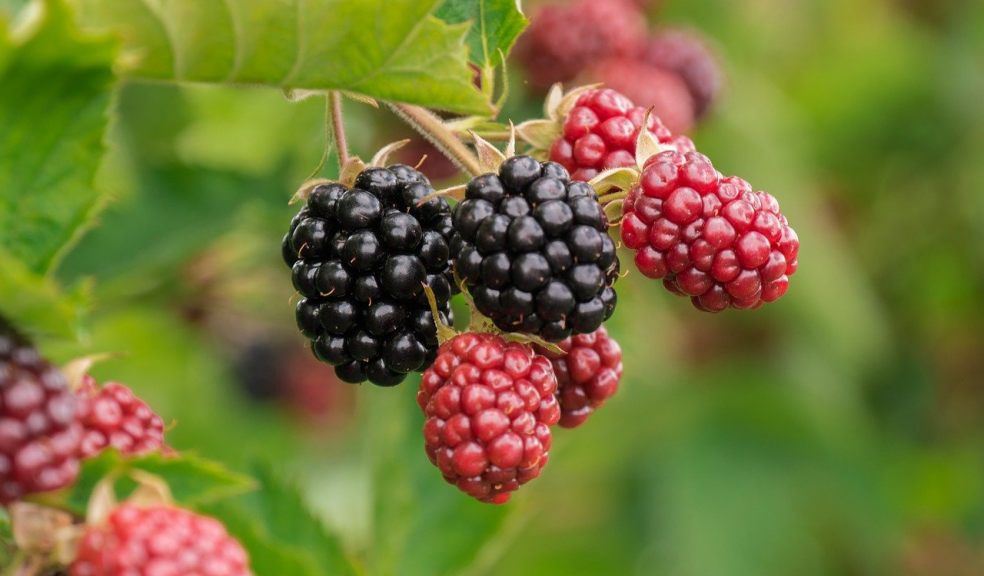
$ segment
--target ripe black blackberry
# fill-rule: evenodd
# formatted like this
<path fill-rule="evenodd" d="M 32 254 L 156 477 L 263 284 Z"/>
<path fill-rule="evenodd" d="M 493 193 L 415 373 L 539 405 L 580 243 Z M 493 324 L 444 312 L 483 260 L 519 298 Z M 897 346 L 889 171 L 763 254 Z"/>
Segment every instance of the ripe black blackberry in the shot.
<path fill-rule="evenodd" d="M 334 366 L 339 379 L 353 383 L 367 381 L 388 387 L 400 383 L 408 372 L 426 369 L 436 356 L 438 346 L 436 329 L 423 288 L 425 282 L 433 291 L 445 322 L 451 321 L 450 298 L 455 287 L 450 269 L 448 242 L 452 233 L 451 210 L 442 197 L 419 202 L 434 191 L 425 176 L 408 166 L 398 164 L 385 168 L 369 167 L 358 175 L 352 188 L 334 182 L 314 187 L 305 205 L 293 219 L 283 242 L 284 259 L 292 269 L 294 286 L 305 296 L 296 306 L 297 323 L 303 334 L 312 340 L 312 350 L 319 359 Z"/>
<path fill-rule="evenodd" d="M 516 156 L 505 160 L 497 174 L 490 173 L 473 178 L 466 187 L 466 199 L 456 206 L 453 219 L 455 234 L 451 243 L 452 258 L 458 274 L 466 283 L 479 311 L 490 318 L 501 330 L 535 334 L 552 341 L 559 341 L 573 334 L 594 332 L 613 313 L 617 295 L 612 287 L 620 269 L 615 244 L 607 233 L 607 219 L 593 189 L 585 182 L 571 182 L 568 172 L 559 164 L 552 162 L 541 163 L 528 156 Z"/>

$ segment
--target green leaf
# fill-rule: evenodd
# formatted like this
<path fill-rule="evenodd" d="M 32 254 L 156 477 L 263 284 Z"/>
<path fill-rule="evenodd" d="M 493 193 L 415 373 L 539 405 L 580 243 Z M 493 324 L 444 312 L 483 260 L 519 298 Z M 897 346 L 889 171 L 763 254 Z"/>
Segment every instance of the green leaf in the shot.
<path fill-rule="evenodd" d="M 34 336 L 52 335 L 72 338 L 76 336 L 83 315 L 88 309 L 89 284 L 82 282 L 74 293 L 64 295 L 50 277 L 44 277 L 30 270 L 23 262 L 0 249 L 0 316 L 4 317 L 20 330 Z"/>
<path fill-rule="evenodd" d="M 123 63 L 131 77 L 165 80 L 274 86 L 286 90 L 345 90 L 384 100 L 400 101 L 465 113 L 487 113 L 491 105 L 472 84 L 464 42 L 468 25 L 450 25 L 433 16 L 437 0 L 242 0 L 235 2 L 180 0 L 165 2 L 102 0 L 75 0 L 86 26 L 117 31 L 123 38 L 126 51 Z"/>
<path fill-rule="evenodd" d="M 256 574 L 288 574 L 302 576 L 342 576 L 359 574 L 358 570 L 346 556 L 339 538 L 327 529 L 321 520 L 311 512 L 295 487 L 278 478 L 270 467 L 255 468 L 254 473 L 260 484 L 260 489 L 241 497 L 200 507 L 203 511 L 222 520 L 230 532 L 240 540 L 250 553 L 252 567 Z"/>
<path fill-rule="evenodd" d="M 8 39 L 0 32 L 0 140 L 0 247 L 21 260 L 33 271 L 48 272 L 57 264 L 59 258 L 89 224 L 102 199 L 92 184 L 104 149 L 102 141 L 107 124 L 113 78 L 111 67 L 115 53 L 115 41 L 84 37 L 73 27 L 71 14 L 61 0 L 49 0 L 39 4 L 39 15 L 27 26 L 20 27 L 31 36 L 12 34 Z"/>
<path fill-rule="evenodd" d="M 193 507 L 245 492 L 255 487 L 255 482 L 250 478 L 231 471 L 218 463 L 189 454 L 166 456 L 155 454 L 126 459 L 114 450 L 106 450 L 97 457 L 84 461 L 77 481 L 64 495 L 66 508 L 78 514 L 84 514 L 93 489 L 100 480 L 110 473 L 116 473 L 121 476 L 116 485 L 117 495 L 122 499 L 136 487 L 136 483 L 125 475 L 128 471 L 139 470 L 161 477 L 169 486 L 175 501 L 179 504 Z"/>
<path fill-rule="evenodd" d="M 368 426 L 373 462 L 373 523 L 372 532 L 373 552 L 369 559 L 369 575 L 460 574 L 475 563 L 486 549 L 500 547 L 501 539 L 518 505 L 495 506 L 478 502 L 443 481 L 438 470 L 428 461 L 419 432 L 424 423 L 413 397 L 415 386 L 404 386 L 384 394 L 371 394 L 365 399 L 371 403 Z"/>
<path fill-rule="evenodd" d="M 517 38 L 528 22 L 521 10 L 519 0 L 446 0 L 435 14 L 448 23 L 472 22 L 467 39 L 471 62 L 483 68 L 494 67 L 501 63 L 500 50 L 503 55 L 508 55 Z"/>

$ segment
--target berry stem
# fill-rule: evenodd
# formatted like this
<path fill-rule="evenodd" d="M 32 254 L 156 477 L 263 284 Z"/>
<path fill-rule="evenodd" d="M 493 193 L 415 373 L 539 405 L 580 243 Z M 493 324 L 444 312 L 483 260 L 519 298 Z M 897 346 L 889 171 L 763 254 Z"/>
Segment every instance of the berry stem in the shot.
<path fill-rule="evenodd" d="M 331 91 L 328 98 L 330 110 L 329 116 L 340 166 L 345 165 L 349 159 L 349 152 L 345 133 L 342 109 L 341 94 L 337 91 Z"/>
<path fill-rule="evenodd" d="M 425 108 L 407 104 L 387 103 L 394 113 L 427 139 L 455 164 L 460 168 L 474 177 L 483 173 L 481 166 L 475 154 L 449 129 L 445 125 L 439 117 Z"/>

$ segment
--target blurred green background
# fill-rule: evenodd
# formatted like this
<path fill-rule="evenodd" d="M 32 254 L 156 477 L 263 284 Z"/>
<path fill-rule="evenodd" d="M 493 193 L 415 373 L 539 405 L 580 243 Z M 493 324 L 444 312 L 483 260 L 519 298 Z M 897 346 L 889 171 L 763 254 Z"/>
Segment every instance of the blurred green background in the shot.
<path fill-rule="evenodd" d="M 624 280 L 611 330 L 625 350 L 625 377 L 618 395 L 579 430 L 557 430 L 549 466 L 506 507 L 494 508 L 472 502 L 443 482 L 424 456 L 412 380 L 394 390 L 339 385 L 328 368 L 311 361 L 293 325 L 292 290 L 278 244 L 293 211 L 285 201 L 318 164 L 324 148 L 324 102 L 288 103 L 277 91 L 133 84 L 125 87 L 116 104 L 110 153 L 99 174 L 115 200 L 60 269 L 65 282 L 94 276 L 96 306 L 84 346 L 50 342 L 45 351 L 60 361 L 87 352 L 120 352 L 122 357 L 97 366 L 96 376 L 126 381 L 172 422 L 171 443 L 244 469 L 255 461 L 270 461 L 296 478 L 317 510 L 373 572 L 410 574 L 665 575 L 984 575 L 984 163 L 984 2 L 969 0 L 668 0 L 650 8 L 654 24 L 682 24 L 705 31 L 722 53 L 729 80 L 721 105 L 693 136 L 722 172 L 740 175 L 778 197 L 802 241 L 800 265 L 785 299 L 756 311 L 706 315 L 635 273 Z M 347 102 L 349 144 L 362 157 L 408 133 L 385 111 Z M 537 114 L 540 106 L 515 77 L 509 108 L 515 121 Z"/>

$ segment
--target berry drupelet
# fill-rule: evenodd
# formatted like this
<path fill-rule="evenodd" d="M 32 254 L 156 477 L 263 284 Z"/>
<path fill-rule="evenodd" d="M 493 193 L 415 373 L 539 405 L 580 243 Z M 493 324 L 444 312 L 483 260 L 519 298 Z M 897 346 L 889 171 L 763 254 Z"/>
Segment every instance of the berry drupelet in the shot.
<path fill-rule="evenodd" d="M 183 509 L 162 505 L 141 507 L 133 504 L 125 504 L 112 511 L 104 525 L 89 525 L 80 539 L 77 555 L 69 569 L 70 576 L 167 575 L 250 576 L 249 559 L 241 544 L 230 536 L 223 525 L 213 518 L 198 515 Z"/>
<path fill-rule="evenodd" d="M 36 350 L 11 331 L 4 328 L 0 319 L 0 504 L 6 505 L 28 494 L 56 490 L 74 483 L 79 470 L 78 450 L 83 430 L 77 419 L 77 401 L 61 372 L 40 357 Z"/>
<path fill-rule="evenodd" d="M 639 184 L 633 187 L 624 205 L 621 237 L 626 247 L 636 251 L 635 264 L 645 276 L 663 280 L 665 286 L 676 294 L 689 296 L 697 309 L 716 313 L 727 308 L 754 308 L 777 299 L 785 293 L 798 263 L 799 239 L 783 215 L 775 198 L 766 192 L 755 192 L 749 183 L 737 177 L 722 177 L 703 154 L 666 151 L 647 159 Z"/>
<path fill-rule="evenodd" d="M 435 357 L 438 345 L 436 329 L 423 287 L 426 283 L 433 291 L 445 323 L 451 320 L 449 301 L 455 287 L 450 269 L 449 244 L 452 229 L 451 210 L 445 198 L 434 198 L 420 202 L 435 191 L 424 176 L 408 166 L 396 164 L 386 168 L 368 168 L 358 175 L 351 189 L 336 183 L 319 185 L 313 189 L 305 205 L 295 217 L 283 242 L 284 259 L 292 268 L 294 286 L 305 296 L 297 305 L 296 314 L 299 328 L 312 342 L 313 351 L 319 359 L 334 366 L 339 379 L 356 384 L 366 380 L 384 387 L 399 384 L 409 372 L 425 369 Z"/>
<path fill-rule="evenodd" d="M 549 155 L 551 160 L 564 166 L 570 173 L 573 180 L 588 181 L 605 169 L 635 166 L 636 143 L 642 124 L 646 117 L 646 109 L 633 103 L 629 98 L 611 88 L 592 89 L 581 95 L 564 120 L 561 135 L 552 145 Z M 692 149 L 693 145 L 687 137 L 675 137 L 654 113 L 649 115 L 648 129 L 661 143 L 674 145 L 681 150 Z"/>
<path fill-rule="evenodd" d="M 615 243 L 607 234 L 608 221 L 593 189 L 584 182 L 570 182 L 567 170 L 554 162 L 541 163 L 528 156 L 516 156 L 505 160 L 498 174 L 490 173 L 473 178 L 466 187 L 465 199 L 455 207 L 451 251 L 456 271 L 466 284 L 478 310 L 504 331 L 535 334 L 552 341 L 562 340 L 573 333 L 592 333 L 613 313 L 617 297 L 612 286 L 620 272 Z"/>
<path fill-rule="evenodd" d="M 560 410 L 555 396 L 557 381 L 550 361 L 525 344 L 507 343 L 498 335 L 479 333 L 463 333 L 445 342 L 434 364 L 423 374 L 417 400 L 425 416 L 424 432 L 426 453 L 447 481 L 478 500 L 499 504 L 504 503 L 519 486 L 537 477 L 547 462 L 552 440 L 551 428 L 560 419 Z"/>
<path fill-rule="evenodd" d="M 561 411 L 560 426 L 573 429 L 584 423 L 590 415 L 616 393 L 623 372 L 622 352 L 617 342 L 609 336 L 606 328 L 602 327 L 593 333 L 576 335 L 557 344 L 564 352 L 557 353 L 544 349 L 537 350 L 551 359 L 558 382 L 557 395 Z"/>

